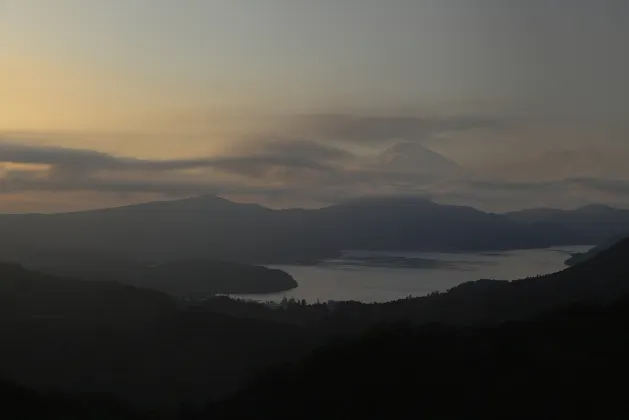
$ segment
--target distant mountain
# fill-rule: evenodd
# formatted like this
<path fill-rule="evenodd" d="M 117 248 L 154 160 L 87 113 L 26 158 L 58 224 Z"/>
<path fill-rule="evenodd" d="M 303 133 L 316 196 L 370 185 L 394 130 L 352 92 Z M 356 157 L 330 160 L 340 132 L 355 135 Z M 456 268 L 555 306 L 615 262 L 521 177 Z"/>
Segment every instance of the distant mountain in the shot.
<path fill-rule="evenodd" d="M 528 224 L 539 223 L 551 223 L 564 228 L 582 236 L 588 241 L 590 245 L 601 243 L 615 236 L 629 231 L 629 210 L 613 208 L 613 207 L 601 205 L 590 205 L 574 210 L 540 209 L 531 209 L 508 213 L 505 215 L 511 220 L 520 223 Z"/>
<path fill-rule="evenodd" d="M 27 256 L 34 249 L 70 253 L 74 252 L 109 255 L 113 254 L 138 261 L 151 263 L 206 259 L 247 263 L 310 262 L 339 255 L 335 248 L 320 244 L 303 235 L 308 231 L 304 211 L 274 211 L 254 204 L 238 204 L 215 196 L 203 196 L 189 199 L 149 203 L 131 206 L 91 211 L 45 215 L 38 214 L 0 215 L 0 258 L 15 260 L 16 255 Z"/>
<path fill-rule="evenodd" d="M 469 207 L 438 204 L 428 199 L 415 197 L 376 197 L 360 199 L 321 209 L 316 212 L 316 223 L 322 230 L 327 229 L 337 245 L 344 249 L 387 250 L 427 250 L 436 251 L 495 250 L 548 247 L 553 245 L 578 244 L 581 240 L 578 236 L 567 230 L 550 224 L 527 226 L 514 222 L 502 215 L 487 213 Z"/>
<path fill-rule="evenodd" d="M 414 172 L 428 174 L 435 177 L 439 177 L 453 175 L 462 171 L 461 167 L 444 156 L 428 148 L 417 142 L 406 142 L 397 143 L 383 152 L 378 157 L 378 162 L 381 168 L 386 169 L 392 169 L 396 171 Z"/>
<path fill-rule="evenodd" d="M 215 196 L 204 196 L 184 200 L 157 202 L 110 209 L 47 215 L 38 214 L 0 215 L 0 259 L 25 261 L 32 252 L 51 250 L 57 252 L 114 255 L 142 262 L 159 263 L 183 260 L 214 260 L 261 264 L 286 263 L 310 263 L 337 256 L 343 249 L 363 249 L 367 250 L 390 249 L 457 251 L 468 250 L 497 250 L 588 243 L 581 236 L 557 223 L 542 221 L 538 223 L 520 223 L 507 216 L 482 212 L 470 207 L 442 205 L 426 199 L 410 197 L 385 197 L 362 199 L 314 210 L 273 210 L 252 204 L 239 204 Z"/>

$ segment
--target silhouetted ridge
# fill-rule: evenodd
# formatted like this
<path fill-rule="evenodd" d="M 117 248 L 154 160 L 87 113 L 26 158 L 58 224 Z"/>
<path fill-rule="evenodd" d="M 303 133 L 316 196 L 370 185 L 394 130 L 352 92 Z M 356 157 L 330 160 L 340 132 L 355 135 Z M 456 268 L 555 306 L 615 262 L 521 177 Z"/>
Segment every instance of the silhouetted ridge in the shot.
<path fill-rule="evenodd" d="M 624 239 L 629 238 L 629 234 L 624 233 L 620 235 L 617 235 L 594 247 L 584 253 L 574 254 L 568 259 L 565 261 L 566 265 L 571 266 L 581 263 L 596 256 L 602 252 L 606 250 L 615 245 Z"/>
<path fill-rule="evenodd" d="M 627 301 L 615 302 L 629 293 L 629 238 L 586 262 L 555 274 L 514 281 L 479 280 L 424 297 L 379 304 L 352 302 L 309 305 L 287 299 L 277 308 L 220 297 L 189 306 L 177 305 L 165 294 L 109 282 L 84 282 L 33 273 L 14 264 L 0 265 L 0 376 L 37 389 L 53 389 L 76 393 L 109 393 L 148 407 L 171 407 L 183 401 L 216 401 L 241 388 L 252 375 L 275 364 L 283 365 L 224 404 L 213 404 L 207 418 L 321 418 L 324 412 L 356 414 L 366 419 L 379 418 L 392 407 L 412 406 L 416 410 L 419 397 L 426 418 L 458 418 L 458 409 L 477 414 L 492 413 L 497 403 L 509 407 L 533 401 L 541 407 L 550 404 L 565 411 L 567 399 L 557 399 L 557 392 L 585 397 L 584 391 L 613 390 L 603 376 L 618 373 L 627 347 Z M 324 341 L 345 336 L 319 351 L 311 352 Z M 379 325 L 383 325 L 358 342 L 353 339 Z M 293 362 L 308 354 L 313 354 L 302 364 Z M 402 329 L 385 326 L 402 322 Z"/>
<path fill-rule="evenodd" d="M 0 260 L 13 260 L 28 263 L 31 255 L 36 249 L 79 253 L 88 251 L 94 254 L 116 254 L 128 259 L 145 262 L 171 262 L 179 260 L 221 260 L 252 264 L 314 263 L 339 256 L 341 251 L 348 249 L 383 250 L 477 251 L 531 248 L 584 243 L 583 237 L 558 223 L 541 221 L 529 223 L 516 222 L 504 215 L 486 213 L 469 207 L 438 204 L 422 197 L 368 197 L 320 209 L 306 210 L 273 210 L 254 204 L 240 204 L 215 196 L 203 196 L 181 200 L 156 202 L 109 209 L 50 215 L 0 215 Z"/>
<path fill-rule="evenodd" d="M 584 206 L 576 210 L 577 212 L 588 213 L 609 213 L 614 212 L 620 210 L 612 206 L 596 204 L 594 204 L 590 205 Z"/>
<path fill-rule="evenodd" d="M 106 281 L 114 279 L 120 283 L 157 290 L 181 297 L 202 296 L 226 293 L 268 293 L 285 291 L 297 287 L 297 283 L 290 275 L 283 271 L 259 266 L 221 261 L 205 260 L 184 260 L 154 264 L 142 263 L 117 256 L 98 254 L 84 253 L 46 252 L 29 254 L 28 268 L 37 271 L 84 280 Z"/>
<path fill-rule="evenodd" d="M 622 418 L 625 412 L 623 390 L 617 383 L 624 381 L 629 371 L 626 353 L 629 349 L 629 302 L 626 300 L 607 307 L 581 305 L 554 312 L 536 319 L 489 328 L 452 328 L 436 325 L 414 328 L 407 325 L 390 325 L 376 328 L 359 338 L 340 340 L 316 351 L 299 363 L 281 366 L 263 375 L 232 398 L 210 406 L 207 415 L 217 419 L 245 418 L 282 419 L 360 418 L 365 420 L 391 418 L 458 419 L 487 419 Z"/>
<path fill-rule="evenodd" d="M 542 223 L 551 223 L 561 227 L 581 236 L 585 240 L 583 244 L 592 245 L 602 243 L 613 237 L 629 231 L 629 210 L 616 208 L 604 205 L 591 205 L 572 210 L 540 209 L 530 209 L 507 213 L 506 217 L 513 221 L 524 224 Z"/>
<path fill-rule="evenodd" d="M 0 314 L 6 317 L 49 318 L 75 317 L 83 322 L 98 321 L 121 323 L 143 322 L 159 317 L 165 312 L 174 310 L 175 306 L 174 302 L 169 296 L 152 290 L 136 288 L 113 282 L 89 282 L 68 279 L 32 272 L 16 264 L 2 264 L 0 266 Z"/>
<path fill-rule="evenodd" d="M 51 418 L 69 420 L 83 420 L 87 419 L 98 420 L 109 420 L 113 419 L 128 420 L 147 420 L 155 418 L 148 413 L 143 412 L 110 397 L 99 395 L 84 396 L 80 397 L 53 392 L 38 392 L 15 384 L 0 380 L 0 404 L 2 408 L 4 419 L 38 420 Z"/>
<path fill-rule="evenodd" d="M 592 273 L 597 270 L 601 270 L 601 274 L 605 273 L 614 277 L 619 277 L 629 272 L 629 237 L 620 240 L 609 248 L 602 251 L 599 254 L 577 266 L 566 269 L 561 273 L 568 274 L 579 274 Z"/>
<path fill-rule="evenodd" d="M 173 408 L 183 401 L 202 401 L 220 396 L 233 390 L 252 373 L 271 364 L 294 359 L 312 345 L 313 340 L 295 327 L 258 320 L 242 320 L 217 313 L 186 308 L 166 294 L 111 282 L 81 281 L 31 272 L 13 264 L 0 264 L 0 379 L 6 379 L 40 390 L 51 390 L 83 394 L 110 394 L 147 407 Z"/>
<path fill-rule="evenodd" d="M 589 260 L 559 272 L 515 281 L 485 280 L 464 283 L 445 292 L 417 299 L 412 303 L 406 303 L 407 309 L 417 323 L 438 322 L 457 324 L 467 324 L 498 323 L 511 320 L 519 320 L 542 313 L 549 310 L 583 302 L 608 303 L 629 294 L 629 239 L 627 239 Z M 392 308 L 397 304 L 391 303 Z"/>
<path fill-rule="evenodd" d="M 220 294 L 224 293 L 237 294 L 271 293 L 289 290 L 298 286 L 297 282 L 287 273 L 281 270 L 243 264 L 214 261 L 199 260 L 195 261 L 180 261 L 162 264 L 139 271 L 129 278 L 121 280 L 130 284 L 154 289 L 181 296 Z"/>
<path fill-rule="evenodd" d="M 418 206 L 422 205 L 426 206 L 437 205 L 434 201 L 426 197 L 418 196 L 400 196 L 381 195 L 377 196 L 367 196 L 344 201 L 332 207 L 355 206 L 378 206 L 382 207 L 387 206 Z"/>

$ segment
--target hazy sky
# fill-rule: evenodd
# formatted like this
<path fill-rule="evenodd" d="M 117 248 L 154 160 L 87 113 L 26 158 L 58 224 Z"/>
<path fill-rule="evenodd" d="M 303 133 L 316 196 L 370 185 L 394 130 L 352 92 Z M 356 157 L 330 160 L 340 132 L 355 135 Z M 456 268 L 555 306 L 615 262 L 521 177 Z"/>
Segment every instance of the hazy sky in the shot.
<path fill-rule="evenodd" d="M 0 211 L 56 211 L 210 192 L 277 205 L 322 205 L 350 195 L 390 193 L 431 195 L 442 201 L 464 203 L 495 210 L 546 205 L 569 207 L 598 201 L 629 206 L 629 169 L 624 169 L 629 153 L 629 3 L 625 0 L 349 0 L 0 0 Z"/>

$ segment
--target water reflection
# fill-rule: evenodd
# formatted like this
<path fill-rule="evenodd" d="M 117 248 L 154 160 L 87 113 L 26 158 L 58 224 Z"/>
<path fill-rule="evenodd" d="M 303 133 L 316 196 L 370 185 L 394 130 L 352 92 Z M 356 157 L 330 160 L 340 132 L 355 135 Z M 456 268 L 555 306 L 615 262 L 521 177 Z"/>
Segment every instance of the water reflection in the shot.
<path fill-rule="evenodd" d="M 315 266 L 277 266 L 289 273 L 299 282 L 299 287 L 288 292 L 263 295 L 240 295 L 246 298 L 280 301 L 284 296 L 288 298 L 305 299 L 310 302 L 333 300 L 386 301 L 410 296 L 421 296 L 436 291 L 444 291 L 466 281 L 488 278 L 506 280 L 510 280 L 559 271 L 565 268 L 564 261 L 573 253 L 586 251 L 589 247 L 585 246 L 502 252 L 468 253 L 390 252 L 377 252 L 347 251 L 342 258 L 327 261 Z"/>

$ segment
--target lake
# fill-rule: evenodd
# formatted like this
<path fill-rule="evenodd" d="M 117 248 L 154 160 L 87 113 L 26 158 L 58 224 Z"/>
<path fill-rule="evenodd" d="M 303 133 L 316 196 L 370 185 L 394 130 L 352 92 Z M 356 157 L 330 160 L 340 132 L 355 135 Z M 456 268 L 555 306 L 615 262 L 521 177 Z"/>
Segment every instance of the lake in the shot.
<path fill-rule="evenodd" d="M 411 296 L 422 296 L 435 291 L 444 291 L 464 282 L 483 279 L 513 280 L 535 275 L 555 272 L 566 268 L 564 261 L 573 253 L 584 252 L 592 247 L 586 246 L 573 246 L 542 249 L 481 253 L 388 252 L 346 251 L 340 259 L 328 260 L 316 266 L 273 266 L 291 274 L 300 285 L 296 288 L 287 292 L 259 295 L 237 295 L 243 298 L 261 300 L 278 301 L 284 298 L 304 299 L 309 302 L 336 300 L 354 300 L 368 302 L 377 302 L 388 301 Z"/>

